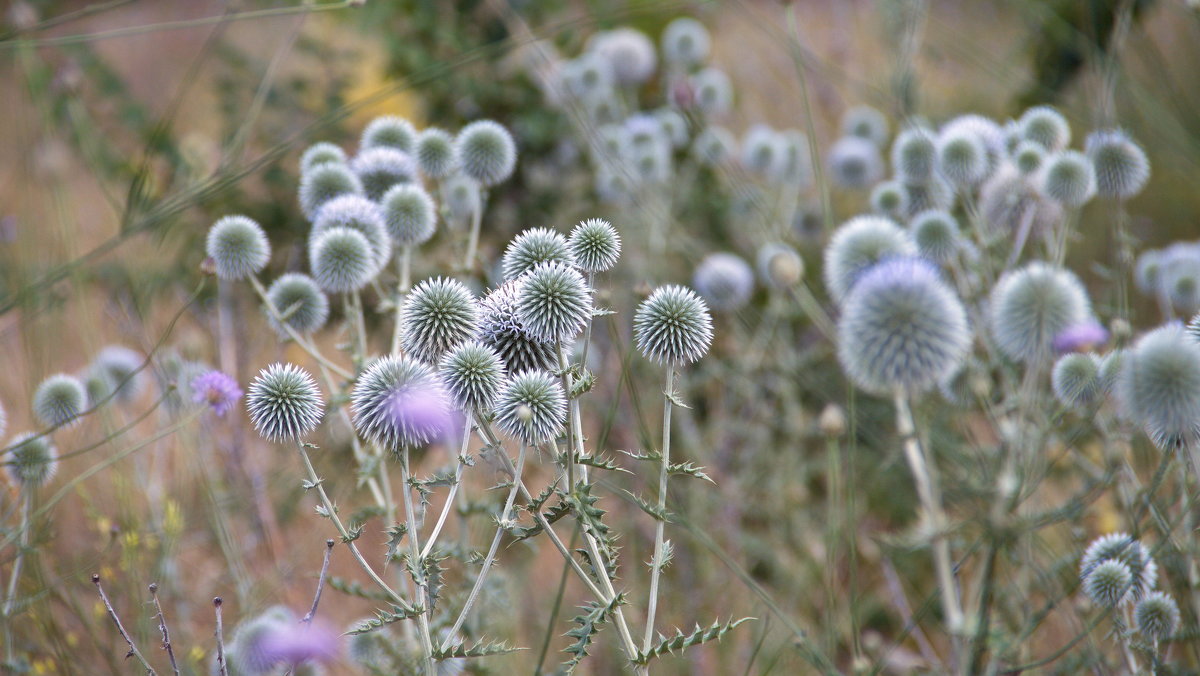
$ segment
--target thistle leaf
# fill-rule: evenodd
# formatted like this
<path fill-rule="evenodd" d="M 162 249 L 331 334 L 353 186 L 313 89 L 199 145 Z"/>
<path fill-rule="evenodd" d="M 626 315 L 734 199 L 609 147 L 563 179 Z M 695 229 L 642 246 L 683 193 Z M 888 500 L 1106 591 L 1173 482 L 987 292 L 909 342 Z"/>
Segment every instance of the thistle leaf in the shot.
<path fill-rule="evenodd" d="M 659 634 L 659 641 L 647 651 L 639 652 L 634 664 L 644 665 L 663 654 L 681 652 L 691 647 L 715 640 L 719 641 L 722 637 L 734 628 L 745 622 L 754 619 L 746 617 L 735 621 L 730 621 L 723 624 L 718 620 L 706 628 L 702 628 L 697 624 L 691 633 L 686 635 L 677 628 L 675 635 L 669 637 Z"/>

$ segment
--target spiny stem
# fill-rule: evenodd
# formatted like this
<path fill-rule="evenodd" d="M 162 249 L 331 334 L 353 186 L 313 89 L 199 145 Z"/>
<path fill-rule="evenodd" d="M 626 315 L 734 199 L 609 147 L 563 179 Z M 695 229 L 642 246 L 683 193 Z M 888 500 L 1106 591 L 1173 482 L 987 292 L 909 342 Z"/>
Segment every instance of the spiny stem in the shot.
<path fill-rule="evenodd" d="M 457 490 L 461 484 L 464 465 L 463 459 L 467 453 L 473 425 L 472 414 L 468 413 L 466 418 L 461 448 L 458 456 L 454 482 L 451 486 L 440 514 L 435 526 L 421 551 L 422 558 L 428 555 L 440 533 L 449 513 L 453 506 Z"/>
<path fill-rule="evenodd" d="M 129 648 L 129 652 L 126 657 L 132 656 L 136 657 L 149 676 L 156 676 L 156 672 L 137 648 L 133 641 L 124 628 L 115 610 L 109 600 L 102 587 L 99 574 L 93 574 L 92 580 L 105 607 L 110 617 L 116 626 L 120 634 L 127 644 Z"/>
<path fill-rule="evenodd" d="M 301 622 L 307 624 L 311 622 L 316 613 L 325 583 L 332 552 L 335 542 L 333 539 L 327 539 L 325 544 L 326 548 L 315 594 L 312 605 L 308 613 L 302 618 Z"/>
<path fill-rule="evenodd" d="M 149 588 L 159 624 L 159 628 L 162 638 L 162 647 L 167 652 L 173 672 L 176 676 L 180 674 L 176 659 L 174 654 L 166 621 L 157 595 L 158 585 L 155 583 L 151 583 Z"/>
<path fill-rule="evenodd" d="M 214 633 L 217 653 L 217 664 L 220 676 L 228 676 L 228 672 L 225 654 L 223 636 L 223 630 L 222 607 L 223 601 L 221 597 L 214 597 L 213 602 L 216 620 Z"/>
<path fill-rule="evenodd" d="M 671 418 L 675 371 L 673 365 L 668 365 L 667 369 L 665 389 L 662 440 L 657 509 L 659 516 L 656 522 L 654 553 L 651 576 L 651 584 L 642 652 L 649 652 L 654 635 L 654 624 L 657 607 L 659 583 L 663 567 L 665 523 L 662 517 L 666 510 L 667 487 L 669 474 Z"/>
<path fill-rule="evenodd" d="M 402 492 L 409 541 L 411 574 L 420 594 L 428 601 L 428 586 L 422 571 L 423 559 L 420 553 L 417 528 L 410 486 L 410 450 L 405 446 L 401 456 Z M 433 648 L 429 622 L 430 609 L 417 615 L 428 676 L 436 676 L 436 667 L 433 655 Z"/>

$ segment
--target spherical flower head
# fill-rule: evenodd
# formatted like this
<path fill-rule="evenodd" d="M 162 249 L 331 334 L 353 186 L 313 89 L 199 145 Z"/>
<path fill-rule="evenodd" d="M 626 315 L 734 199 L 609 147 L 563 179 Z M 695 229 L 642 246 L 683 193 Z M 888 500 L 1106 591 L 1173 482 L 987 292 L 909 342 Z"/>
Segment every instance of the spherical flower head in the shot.
<path fill-rule="evenodd" d="M 444 207 L 452 219 L 461 220 L 469 218 L 475 210 L 480 208 L 480 187 L 478 182 L 471 178 L 461 174 L 456 174 L 447 180 L 443 188 Z"/>
<path fill-rule="evenodd" d="M 354 427 L 363 437 L 395 452 L 423 446 L 445 436 L 450 423 L 450 403 L 439 379 L 429 366 L 404 356 L 389 355 L 373 361 L 360 376 L 351 394 Z"/>
<path fill-rule="evenodd" d="M 1135 623 L 1137 630 L 1153 641 L 1162 641 L 1172 636 L 1179 627 L 1181 619 L 1181 613 L 1175 601 L 1165 593 L 1156 591 L 1150 593 L 1136 605 L 1134 613 Z"/>
<path fill-rule="evenodd" d="M 586 52 L 578 57 L 563 64 L 561 75 L 561 82 L 567 93 L 581 100 L 593 100 L 599 96 L 612 91 L 615 78 L 611 64 L 604 58 L 598 54 L 590 52 Z"/>
<path fill-rule="evenodd" d="M 91 377 L 89 381 L 94 380 L 100 385 L 101 391 L 90 394 L 91 401 L 96 401 L 106 398 L 111 394 L 119 403 L 128 404 L 137 398 L 145 388 L 147 378 L 141 370 L 145 359 L 144 355 L 132 349 L 118 345 L 109 345 L 102 349 L 93 360 L 89 370 Z"/>
<path fill-rule="evenodd" d="M 256 430 L 263 438 L 273 442 L 298 441 L 316 428 L 324 414 L 324 406 L 320 391 L 312 377 L 306 370 L 292 364 L 275 363 L 260 371 L 249 387 L 247 398 L 247 411 Z"/>
<path fill-rule="evenodd" d="M 769 243 L 764 245 L 759 249 L 756 260 L 756 267 L 760 280 L 769 287 L 781 290 L 789 289 L 798 283 L 803 278 L 805 270 L 804 261 L 794 249 L 786 244 L 776 243 Z"/>
<path fill-rule="evenodd" d="M 888 139 L 889 127 L 888 120 L 884 114 L 871 106 L 859 105 L 847 109 L 841 119 L 841 135 L 846 136 L 852 136 L 866 139 L 880 148 L 884 147 Z"/>
<path fill-rule="evenodd" d="M 1070 271 L 1041 262 L 1035 262 L 1004 275 L 993 290 L 988 310 L 991 332 L 998 348 L 1007 356 L 1015 360 L 1027 362 L 1049 358 L 1055 337 L 1068 328 L 1081 324 L 1091 318 L 1091 306 L 1083 286 L 1077 277 Z"/>
<path fill-rule="evenodd" d="M 4 468 L 14 486 L 30 489 L 40 487 L 52 479 L 57 470 L 57 450 L 47 436 L 22 433 L 11 439 L 7 445 L 9 451 L 4 458 Z"/>
<path fill-rule="evenodd" d="M 925 211 L 932 210 L 948 211 L 953 207 L 955 199 L 955 193 L 952 186 L 939 176 L 935 176 L 924 183 L 903 183 L 908 199 L 908 207 L 906 216 L 910 218 Z"/>
<path fill-rule="evenodd" d="M 478 310 L 477 303 L 471 291 L 459 281 L 440 277 L 423 281 L 416 286 L 406 300 L 401 313 L 401 346 L 410 356 L 427 363 L 436 364 L 450 348 L 475 335 L 478 329 Z"/>
<path fill-rule="evenodd" d="M 579 269 L 591 273 L 606 271 L 612 268 L 619 258 L 621 250 L 621 239 L 615 228 L 604 219 L 594 218 L 580 222 L 572 231 L 568 240 L 568 244 L 571 258 Z"/>
<path fill-rule="evenodd" d="M 1190 315 L 1200 309 L 1200 247 L 1193 243 L 1175 243 L 1161 252 L 1157 276 L 1158 288 L 1155 292 L 1162 294 L 1174 309 L 1184 315 Z"/>
<path fill-rule="evenodd" d="M 868 140 L 854 136 L 846 136 L 836 141 L 830 149 L 827 158 L 827 162 L 831 182 L 840 187 L 850 189 L 862 189 L 878 181 L 882 176 L 884 168 L 882 158 L 878 147 Z"/>
<path fill-rule="evenodd" d="M 909 231 L 920 255 L 939 264 L 944 264 L 953 259 L 960 246 L 960 233 L 957 221 L 949 212 L 938 209 L 930 209 L 922 212 L 913 217 L 909 224 Z"/>
<path fill-rule="evenodd" d="M 422 131 L 417 138 L 414 153 L 419 170 L 425 175 L 431 178 L 445 178 L 451 175 L 457 167 L 458 162 L 454 138 L 449 132 L 438 128 L 429 128 Z"/>
<path fill-rule="evenodd" d="M 1006 133 L 1004 128 L 989 118 L 976 114 L 967 114 L 956 117 L 944 124 L 939 132 L 943 135 L 951 136 L 963 133 L 974 135 L 982 142 L 986 154 L 989 172 L 1006 152 Z"/>
<path fill-rule="evenodd" d="M 1061 354 L 1072 352 L 1080 352 L 1089 351 L 1104 345 L 1109 337 L 1108 331 L 1094 319 L 1090 318 L 1079 324 L 1068 327 L 1055 336 L 1053 346 L 1055 352 Z"/>
<path fill-rule="evenodd" d="M 661 40 L 664 59 L 670 63 L 686 67 L 696 66 L 707 60 L 711 49 L 711 39 L 708 31 L 702 22 L 690 17 L 680 17 L 671 21 L 664 29 Z"/>
<path fill-rule="evenodd" d="M 388 190 L 398 184 L 413 183 L 416 179 L 417 167 L 415 162 L 407 152 L 388 147 L 378 146 L 363 149 L 350 163 L 350 167 L 361 182 L 365 196 L 373 201 L 379 201 Z"/>
<path fill-rule="evenodd" d="M 646 113 L 635 113 L 626 119 L 624 125 L 627 132 L 629 144 L 632 149 L 648 148 L 665 142 L 669 142 L 659 120 L 656 116 Z"/>
<path fill-rule="evenodd" d="M 310 232 L 309 237 L 311 242 L 325 232 L 334 228 L 349 228 L 360 232 L 367 240 L 374 255 L 374 262 L 377 269 L 382 269 L 391 258 L 392 241 L 384 222 L 383 212 L 376 203 L 359 195 L 345 195 L 334 198 L 322 206 Z"/>
<path fill-rule="evenodd" d="M 297 333 L 303 335 L 317 331 L 325 325 L 329 315 L 329 301 L 314 279 L 302 273 L 286 273 L 274 281 L 267 291 L 267 296 L 277 313 L 266 312 L 268 321 L 274 330 L 282 337 L 288 336 L 285 324 Z M 282 323 L 275 318 L 276 313 L 282 317 Z"/>
<path fill-rule="evenodd" d="M 622 85 L 638 85 L 648 80 L 655 72 L 657 65 L 657 55 L 653 42 L 643 33 L 633 28 L 624 27 L 611 30 L 597 32 L 588 41 L 586 49 L 599 55 L 609 62 L 616 82 Z"/>
<path fill-rule="evenodd" d="M 885 258 L 913 256 L 917 254 L 916 246 L 906 232 L 889 219 L 876 216 L 858 216 L 849 220 L 837 229 L 825 251 L 824 258 L 824 275 L 827 288 L 834 300 L 840 303 L 850 291 L 858 277 L 869 268 Z"/>
<path fill-rule="evenodd" d="M 1105 607 L 1116 607 L 1125 596 L 1131 587 L 1133 580 L 1133 576 L 1128 566 L 1120 561 L 1113 559 L 1109 559 L 1098 564 L 1084 579 L 1084 591 L 1098 605 Z"/>
<path fill-rule="evenodd" d="M 656 288 L 637 308 L 634 319 L 634 333 L 639 351 L 648 359 L 657 363 L 675 366 L 693 363 L 705 355 L 711 346 L 713 338 L 712 318 L 703 299 L 690 289 L 676 285 L 669 285 Z"/>
<path fill-rule="evenodd" d="M 691 77 L 691 87 L 694 92 L 695 104 L 704 115 L 711 117 L 725 115 L 731 110 L 733 97 L 731 81 L 726 73 L 716 68 L 709 67 L 701 70 Z"/>
<path fill-rule="evenodd" d="M 958 370 L 968 355 L 972 343 L 964 306 L 930 262 L 917 258 L 898 258 L 880 263 L 865 273 L 844 301 L 842 315 L 838 323 L 838 357 L 844 371 L 857 386 L 872 393 L 887 394 L 899 389 L 914 393 L 926 391 Z"/>
<path fill-rule="evenodd" d="M 389 148 L 411 154 L 416 143 L 417 133 L 412 125 L 408 120 L 395 116 L 382 116 L 374 119 L 365 127 L 360 140 L 360 148 L 365 149 L 380 147 Z"/>
<path fill-rule="evenodd" d="M 1026 219 L 1030 219 L 1032 232 L 1045 231 L 1061 221 L 1063 215 L 1060 203 L 1043 196 L 1035 186 L 1037 176 L 1026 177 L 1013 165 L 1006 163 L 999 167 L 989 179 L 982 184 L 980 191 L 979 209 L 982 223 L 989 231 L 1014 233 L 1024 227 Z"/>
<path fill-rule="evenodd" d="M 1121 348 L 1110 351 L 1101 360 L 1099 375 L 1102 389 L 1105 394 L 1115 394 L 1121 370 L 1123 367 L 1127 349 Z"/>
<path fill-rule="evenodd" d="M 782 168 L 779 179 L 788 185 L 803 186 L 811 184 L 813 177 L 810 148 L 807 136 L 795 129 L 787 129 L 776 134 L 777 151 L 782 159 Z"/>
<path fill-rule="evenodd" d="M 268 263 L 270 256 L 270 245 L 261 227 L 255 221 L 245 216 L 233 215 L 221 218 L 210 228 L 206 241 L 206 255 L 212 259 L 217 277 L 229 280 L 240 280 L 260 272 Z"/>
<path fill-rule="evenodd" d="M 342 195 L 353 194 L 360 195 L 364 194 L 364 188 L 357 175 L 347 166 L 341 163 L 324 163 L 316 166 L 302 173 L 299 191 L 299 199 L 302 212 L 310 222 L 316 219 L 322 205 L 334 198 Z"/>
<path fill-rule="evenodd" d="M 910 127 L 900 132 L 893 142 L 891 150 L 891 161 L 893 170 L 898 178 L 907 184 L 924 184 L 933 178 L 937 161 L 937 147 L 935 137 L 930 130 L 920 127 Z"/>
<path fill-rule="evenodd" d="M 967 129 L 958 127 L 944 130 L 937 139 L 937 151 L 938 171 L 951 183 L 961 188 L 973 186 L 985 177 L 990 167 L 986 147 L 978 135 Z"/>
<path fill-rule="evenodd" d="M 55 427 L 76 423 L 78 418 L 86 408 L 88 400 L 85 386 L 78 378 L 60 372 L 47 378 L 36 389 L 32 403 L 33 412 L 37 420 L 47 427 Z"/>
<path fill-rule="evenodd" d="M 754 274 L 749 265 L 740 257 L 729 253 L 714 253 L 704 258 L 694 272 L 693 285 L 696 290 L 712 309 L 718 311 L 736 311 L 747 304 L 754 290 Z"/>
<path fill-rule="evenodd" d="M 384 222 L 387 232 L 397 246 L 416 246 L 424 243 L 432 237 L 436 228 L 436 207 L 432 198 L 421 186 L 414 183 L 396 185 L 385 194 L 381 202 Z"/>
<path fill-rule="evenodd" d="M 494 349 L 478 341 L 470 340 L 460 344 L 447 352 L 441 363 L 440 372 L 441 381 L 456 407 L 465 413 L 486 412 L 491 411 L 505 379 L 506 371 L 502 359 Z"/>
<path fill-rule="evenodd" d="M 339 656 L 339 634 L 319 618 L 315 618 L 307 622 L 281 622 L 274 625 L 274 629 L 264 634 L 261 648 L 263 653 L 272 663 L 291 667 L 291 673 L 297 676 L 307 674 L 313 676 L 318 672 L 305 671 L 305 666 L 310 668 L 315 664 L 331 662 Z"/>
<path fill-rule="evenodd" d="M 661 108 L 654 112 L 654 116 L 659 125 L 663 135 L 669 142 L 672 148 L 678 149 L 686 145 L 689 138 L 689 126 L 687 120 L 677 111 L 671 108 Z"/>
<path fill-rule="evenodd" d="M 1055 363 L 1052 373 L 1052 388 L 1055 398 L 1066 407 L 1077 410 L 1086 409 L 1096 402 L 1103 390 L 1099 373 L 1101 362 L 1095 354 L 1072 353 L 1063 356 Z"/>
<path fill-rule="evenodd" d="M 1096 194 L 1096 176 L 1091 160 L 1084 154 L 1071 150 L 1065 150 L 1046 157 L 1037 177 L 1037 185 L 1040 192 L 1045 196 L 1067 207 L 1076 208 L 1082 206 Z"/>
<path fill-rule="evenodd" d="M 1018 121 L 1021 137 L 1026 140 L 1036 142 L 1049 152 L 1056 152 L 1066 148 L 1070 141 L 1071 131 L 1068 123 L 1065 117 L 1051 106 L 1035 106 L 1025 111 Z"/>
<path fill-rule="evenodd" d="M 1141 337 L 1125 356 L 1117 386 L 1118 401 L 1128 419 L 1141 424 L 1152 441 L 1161 449 L 1167 450 L 1200 442 L 1200 344 L 1190 338 L 1182 328 L 1176 325 L 1168 325 L 1150 332 Z"/>
<path fill-rule="evenodd" d="M 618 123 L 625 117 L 625 111 L 622 103 L 613 91 L 609 90 L 589 98 L 585 103 L 588 115 L 592 123 L 599 126 Z"/>
<path fill-rule="evenodd" d="M 507 180 L 512 174 L 516 165 L 517 152 L 514 139 L 507 129 L 498 123 L 490 120 L 479 120 L 469 124 L 460 131 L 456 139 L 456 151 L 463 173 L 479 182 L 482 186 L 492 186 Z"/>
<path fill-rule="evenodd" d="M 1147 250 L 1140 254 L 1135 262 L 1134 279 L 1135 285 L 1142 293 L 1152 295 L 1158 293 L 1162 259 L 1162 252 L 1158 250 Z"/>
<path fill-rule="evenodd" d="M 222 417 L 235 406 L 237 402 L 242 396 L 243 392 L 233 378 L 221 371 L 211 370 L 197 376 L 192 380 L 190 385 L 193 401 L 198 404 L 209 406 L 218 417 Z"/>
<path fill-rule="evenodd" d="M 326 164 L 344 164 L 348 161 L 345 152 L 337 145 L 327 142 L 318 142 L 307 148 L 301 156 L 300 167 L 301 174 L 306 173 L 318 166 Z"/>
<path fill-rule="evenodd" d="M 518 295 L 520 281 L 508 281 L 485 295 L 480 304 L 480 326 L 477 340 L 496 351 L 503 361 L 509 374 L 529 370 L 549 370 L 556 367 L 557 355 L 553 344 L 537 338 L 528 331 L 518 315 Z"/>
<path fill-rule="evenodd" d="M 563 432 L 567 413 L 566 398 L 559 382 L 550 373 L 543 371 L 523 371 L 510 378 L 501 389 L 496 400 L 494 412 L 497 425 L 509 435 L 518 439 L 525 445 L 535 446 L 554 439 Z"/>
<path fill-rule="evenodd" d="M 201 362 L 184 360 L 176 353 L 169 351 L 159 362 L 156 374 L 160 389 L 165 392 L 165 404 L 169 412 L 176 413 L 194 405 L 193 396 L 191 385 L 195 378 L 211 369 L 208 365 Z"/>
<path fill-rule="evenodd" d="M 550 229 L 538 227 L 524 230 L 510 242 L 503 256 L 503 275 L 506 280 L 514 280 L 540 264 L 547 262 L 557 262 L 568 266 L 576 264 L 566 237 Z"/>
<path fill-rule="evenodd" d="M 650 185 L 661 185 L 666 183 L 671 179 L 673 168 L 670 147 L 664 140 L 652 145 L 640 148 L 634 148 L 631 152 L 630 161 L 635 179 Z"/>
<path fill-rule="evenodd" d="M 311 242 L 309 250 L 310 263 L 313 276 L 322 289 L 335 293 L 348 293 L 364 288 L 379 271 L 378 261 L 367 239 L 358 231 L 348 228 L 333 228 L 321 234 Z"/>
<path fill-rule="evenodd" d="M 565 342 L 575 337 L 590 320 L 592 311 L 591 291 L 581 274 L 574 268 L 556 261 L 550 261 L 538 264 L 521 277 L 517 300 L 517 316 L 528 332 L 537 339 L 548 342 Z"/>
<path fill-rule="evenodd" d="M 1128 199 L 1140 193 L 1150 177 L 1150 164 L 1144 150 L 1130 139 L 1128 135 L 1118 130 L 1103 130 L 1094 132 L 1088 136 L 1085 142 L 1085 151 L 1094 166 L 1096 177 L 1097 191 L 1101 196 L 1122 199 Z"/>
<path fill-rule="evenodd" d="M 1013 163 L 1023 176 L 1034 176 L 1044 163 L 1047 154 L 1044 148 L 1039 144 L 1029 141 L 1022 141 L 1015 149 L 1012 154 Z"/>
<path fill-rule="evenodd" d="M 901 219 L 907 214 L 909 206 L 909 197 L 903 183 L 896 180 L 888 180 L 876 184 L 870 194 L 870 202 L 872 210 L 881 215 L 894 219 Z"/>
<path fill-rule="evenodd" d="M 1082 556 L 1080 572 L 1081 579 L 1085 581 L 1106 561 L 1118 561 L 1127 567 L 1131 574 L 1131 582 L 1121 600 L 1126 601 L 1141 599 L 1151 592 L 1157 584 L 1157 566 L 1151 557 L 1149 549 L 1145 545 L 1126 534 L 1117 532 L 1105 535 L 1098 538 L 1091 543 Z"/>

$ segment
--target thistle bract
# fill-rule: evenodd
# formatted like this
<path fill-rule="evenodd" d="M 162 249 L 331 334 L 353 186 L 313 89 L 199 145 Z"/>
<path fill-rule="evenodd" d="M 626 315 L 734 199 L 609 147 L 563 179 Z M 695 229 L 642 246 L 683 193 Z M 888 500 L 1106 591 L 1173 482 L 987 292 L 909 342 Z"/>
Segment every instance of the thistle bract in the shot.
<path fill-rule="evenodd" d="M 12 483 L 18 487 L 32 489 L 43 485 L 52 479 L 57 470 L 57 450 L 48 437 L 24 432 L 12 438 L 7 445 L 10 450 L 4 457 L 4 468 Z"/>
<path fill-rule="evenodd" d="M 440 377 L 455 406 L 467 413 L 486 412 L 491 410 L 505 378 L 506 373 L 503 361 L 495 350 L 480 342 L 472 340 L 461 343 L 445 354 L 440 366 Z"/>
<path fill-rule="evenodd" d="M 480 303 L 480 323 L 477 337 L 480 342 L 496 351 L 503 361 L 509 374 L 529 370 L 546 370 L 554 368 L 557 362 L 557 355 L 552 344 L 537 338 L 528 331 L 518 315 L 517 308 L 519 281 L 509 281 L 486 294 Z"/>
<path fill-rule="evenodd" d="M 240 280 L 257 273 L 265 267 L 270 257 L 270 245 L 265 234 L 260 226 L 250 218 L 238 215 L 222 217 L 210 228 L 206 241 L 206 254 L 214 261 L 216 275 L 222 279 Z"/>
<path fill-rule="evenodd" d="M 548 228 L 532 228 L 523 231 L 509 243 L 503 256 L 503 272 L 505 280 L 514 280 L 538 265 L 547 262 L 557 262 L 568 266 L 575 264 L 570 245 L 566 237 Z"/>
<path fill-rule="evenodd" d="M 406 449 L 416 448 L 432 442 L 445 435 L 450 421 L 448 399 L 439 379 L 429 366 L 403 356 L 389 355 L 373 361 L 360 376 L 351 394 L 354 427 L 364 438 L 396 452 Z"/>
<path fill-rule="evenodd" d="M 621 240 L 615 228 L 603 219 L 594 218 L 583 221 L 572 230 L 568 240 L 570 256 L 581 270 L 592 273 L 610 270 L 616 263 L 621 253 Z"/>
<path fill-rule="evenodd" d="M 363 149 L 379 147 L 391 148 L 408 153 L 412 152 L 415 144 L 417 135 L 413 126 L 408 120 L 395 116 L 382 116 L 374 119 L 365 127 L 359 144 Z"/>
<path fill-rule="evenodd" d="M 310 263 L 313 276 L 322 289 L 330 292 L 345 293 L 356 291 L 367 285 L 379 270 L 378 261 L 368 241 L 361 232 L 349 228 L 339 227 L 327 230 L 312 241 L 309 248 Z"/>
<path fill-rule="evenodd" d="M 496 400 L 494 413 L 497 425 L 504 431 L 529 446 L 535 446 L 555 438 L 563 432 L 567 411 L 565 395 L 559 382 L 546 371 L 524 371 L 513 376 L 504 384 Z"/>
<path fill-rule="evenodd" d="M 251 421 L 259 435 L 272 442 L 297 441 L 315 429 L 323 416 L 324 406 L 320 391 L 312 377 L 308 372 L 292 364 L 275 363 L 262 370 L 248 388 L 247 409 Z"/>
<path fill-rule="evenodd" d="M 515 142 L 506 128 L 492 120 L 480 120 L 469 124 L 461 130 L 456 138 L 456 152 L 463 173 L 479 182 L 482 186 L 492 186 L 504 181 L 511 176 L 515 168 L 517 154 Z"/>
<path fill-rule="evenodd" d="M 690 289 L 682 286 L 669 285 L 657 288 L 649 297 L 638 306 L 634 319 L 634 333 L 638 348 L 647 359 L 661 364 L 678 365 L 693 363 L 705 355 L 713 341 L 712 319 L 706 303 Z"/>
<path fill-rule="evenodd" d="M 38 421 L 47 427 L 53 427 L 75 423 L 87 406 L 88 399 L 85 387 L 79 379 L 67 374 L 59 373 L 46 378 L 35 391 L 32 402 L 33 413 Z"/>
<path fill-rule="evenodd" d="M 871 267 L 885 258 L 911 256 L 917 253 L 916 247 L 907 233 L 889 219 L 876 216 L 859 216 L 849 220 L 836 230 L 824 254 L 824 274 L 826 287 L 835 301 L 841 302 L 848 293 L 858 277 Z"/>
<path fill-rule="evenodd" d="M 1124 133 L 1118 130 L 1095 131 L 1088 136 L 1085 142 L 1085 152 L 1092 162 L 1095 171 L 1097 191 L 1101 196 L 1127 199 L 1139 194 L 1150 177 L 1150 164 L 1145 152 Z"/>
<path fill-rule="evenodd" d="M 1051 354 L 1054 340 L 1063 330 L 1091 319 L 1090 302 L 1080 281 L 1072 272 L 1038 261 L 1004 275 L 993 290 L 988 311 L 991 332 L 1000 351 L 1014 360 L 1031 361 L 1048 358 Z"/>
<path fill-rule="evenodd" d="M 452 174 L 457 167 L 457 155 L 453 136 L 444 130 L 436 128 L 429 128 L 422 131 L 417 138 L 414 153 L 419 170 L 430 178 L 444 178 Z"/>
<path fill-rule="evenodd" d="M 282 322 L 275 318 L 275 313 L 267 312 L 268 321 L 272 327 L 281 337 L 288 335 L 285 324 L 301 335 L 312 333 L 322 328 L 327 320 L 329 313 L 328 299 L 314 280 L 310 277 L 301 273 L 287 273 L 274 281 L 268 289 L 267 296 L 273 306 L 282 319 Z"/>
<path fill-rule="evenodd" d="M 401 345 L 406 352 L 418 360 L 428 363 L 437 363 L 448 349 L 469 338 L 477 332 L 478 316 L 477 304 L 472 294 L 462 283 L 452 279 L 437 278 L 423 281 L 414 288 L 405 302 L 401 316 Z"/>
<path fill-rule="evenodd" d="M 710 307 L 718 311 L 733 311 L 742 307 L 749 301 L 754 289 L 754 274 L 750 267 L 742 258 L 730 253 L 715 253 L 705 257 L 697 267 L 693 276 L 693 286 Z"/>
<path fill-rule="evenodd" d="M 351 161 L 350 167 L 361 182 L 364 194 L 371 200 L 379 201 L 387 191 L 396 185 L 410 183 L 416 180 L 417 167 L 411 156 L 406 152 L 389 147 L 377 146 L 364 149 Z"/>
<path fill-rule="evenodd" d="M 364 188 L 357 175 L 347 166 L 341 163 L 324 163 L 316 166 L 302 173 L 299 190 L 299 199 L 302 212 L 310 222 L 316 219 L 322 206 L 330 200 L 341 195 L 353 194 L 364 195 Z"/>
<path fill-rule="evenodd" d="M 1118 398 L 1124 413 L 1129 419 L 1143 426 L 1147 434 L 1156 445 L 1165 450 L 1187 445 L 1191 446 L 1200 441 L 1200 344 L 1189 337 L 1180 326 L 1168 325 L 1145 334 L 1125 355 L 1117 386 Z"/>
<path fill-rule="evenodd" d="M 393 187 L 384 195 L 381 204 L 384 223 L 388 233 L 397 246 L 414 246 L 422 244 L 433 236 L 436 226 L 436 207 L 432 198 L 423 188 L 416 184 L 401 184 Z"/>
<path fill-rule="evenodd" d="M 517 314 L 522 324 L 534 337 L 547 342 L 568 341 L 579 333 L 591 318 L 592 303 L 590 290 L 580 272 L 555 260 L 538 264 L 521 277 L 517 300 Z"/>

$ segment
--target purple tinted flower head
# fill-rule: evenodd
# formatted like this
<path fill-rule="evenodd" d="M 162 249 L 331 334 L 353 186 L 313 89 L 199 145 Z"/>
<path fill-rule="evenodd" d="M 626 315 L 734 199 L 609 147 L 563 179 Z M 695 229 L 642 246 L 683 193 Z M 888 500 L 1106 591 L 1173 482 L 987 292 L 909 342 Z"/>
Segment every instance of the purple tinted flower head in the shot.
<path fill-rule="evenodd" d="M 1065 329 L 1055 336 L 1053 343 L 1054 350 L 1061 355 L 1070 352 L 1085 352 L 1104 345 L 1109 337 L 1108 331 L 1094 319 L 1089 319 Z"/>
<path fill-rule="evenodd" d="M 449 399 L 432 369 L 423 363 L 406 357 L 390 355 L 375 360 L 361 375 L 351 394 L 354 426 L 364 438 L 382 445 L 398 453 L 403 449 L 420 447 L 444 437 L 451 426 Z"/>
<path fill-rule="evenodd" d="M 279 623 L 264 635 L 261 649 L 270 662 L 277 664 L 297 665 L 315 662 L 323 663 L 332 661 L 338 656 L 339 648 L 338 633 L 319 619 L 315 619 L 308 623 Z"/>
<path fill-rule="evenodd" d="M 234 379 L 220 371 L 214 370 L 202 373 L 191 382 L 191 388 L 193 392 L 193 402 L 201 404 L 208 404 L 218 417 L 223 417 L 236 403 L 243 393 Z"/>

